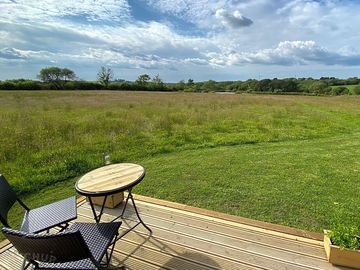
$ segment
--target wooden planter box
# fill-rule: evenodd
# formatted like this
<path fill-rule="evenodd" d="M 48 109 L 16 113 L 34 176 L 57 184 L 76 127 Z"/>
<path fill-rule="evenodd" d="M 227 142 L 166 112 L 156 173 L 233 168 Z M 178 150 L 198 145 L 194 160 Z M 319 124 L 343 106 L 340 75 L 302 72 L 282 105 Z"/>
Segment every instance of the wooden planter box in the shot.
<path fill-rule="evenodd" d="M 124 198 L 124 193 L 122 192 L 107 196 L 106 202 L 105 203 L 105 207 L 110 208 L 114 208 L 122 202 Z M 100 197 L 91 197 L 91 199 L 94 205 L 97 205 L 102 206 L 104 199 L 104 197 L 102 196 Z"/>
<path fill-rule="evenodd" d="M 329 262 L 330 262 L 335 265 L 351 267 L 353 268 L 360 269 L 360 251 L 358 250 L 342 249 L 338 246 L 332 245 L 330 238 L 326 235 L 326 231 L 324 231 L 324 245 L 326 254 Z"/>

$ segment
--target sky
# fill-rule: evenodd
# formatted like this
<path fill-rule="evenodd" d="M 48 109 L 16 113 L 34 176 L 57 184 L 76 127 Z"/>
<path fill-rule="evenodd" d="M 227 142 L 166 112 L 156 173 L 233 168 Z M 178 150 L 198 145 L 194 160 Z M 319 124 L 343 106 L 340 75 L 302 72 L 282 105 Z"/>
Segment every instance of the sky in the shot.
<path fill-rule="evenodd" d="M 101 65 L 113 69 L 115 79 L 135 80 L 140 74 L 159 75 L 166 82 L 176 82 L 190 78 L 196 81 L 214 80 L 218 81 L 294 77 L 311 77 L 332 76 L 342 78 L 360 76 L 360 1 L 354 0 L 97 0 L 0 0 L 0 80 L 21 78 L 35 79 L 41 68 L 53 66 L 73 69 L 79 79 L 95 80 Z"/>

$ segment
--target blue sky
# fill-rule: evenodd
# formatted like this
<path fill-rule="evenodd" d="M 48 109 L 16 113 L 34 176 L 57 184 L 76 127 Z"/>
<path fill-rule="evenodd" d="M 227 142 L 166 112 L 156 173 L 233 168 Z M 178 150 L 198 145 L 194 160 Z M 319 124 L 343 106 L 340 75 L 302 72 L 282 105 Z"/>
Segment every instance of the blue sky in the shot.
<path fill-rule="evenodd" d="M 54 66 L 72 68 L 80 79 L 94 80 L 101 66 L 108 66 L 114 70 L 115 78 L 130 80 L 135 80 L 139 74 L 159 75 L 164 81 L 175 82 L 191 78 L 197 81 L 210 80 L 244 80 L 250 78 L 267 78 L 336 76 L 342 78 L 356 76 L 360 77 L 360 30 L 360 1 L 340 0 L 199 0 L 60 0 L 0 0 L 0 80 L 19 78 L 35 79 L 41 67 Z"/>

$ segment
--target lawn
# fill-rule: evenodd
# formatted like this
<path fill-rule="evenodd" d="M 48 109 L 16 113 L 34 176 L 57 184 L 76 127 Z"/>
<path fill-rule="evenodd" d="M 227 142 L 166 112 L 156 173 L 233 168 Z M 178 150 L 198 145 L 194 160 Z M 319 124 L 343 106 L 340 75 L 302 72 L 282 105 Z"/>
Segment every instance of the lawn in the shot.
<path fill-rule="evenodd" d="M 352 96 L 328 97 L 248 95 L 224 95 L 214 94 L 89 91 L 48 91 L 2 92 L 0 94 L 0 121 L 0 170 L 29 204 L 33 206 L 74 194 L 73 185 L 76 178 L 89 170 L 101 166 L 103 153 L 109 151 L 112 162 L 131 162 L 143 164 L 148 172 L 144 181 L 136 188 L 135 192 L 145 195 L 257 219 L 315 231 L 319 231 L 335 222 L 359 224 L 359 191 L 360 151 L 358 138 L 360 134 L 360 98 Z"/>

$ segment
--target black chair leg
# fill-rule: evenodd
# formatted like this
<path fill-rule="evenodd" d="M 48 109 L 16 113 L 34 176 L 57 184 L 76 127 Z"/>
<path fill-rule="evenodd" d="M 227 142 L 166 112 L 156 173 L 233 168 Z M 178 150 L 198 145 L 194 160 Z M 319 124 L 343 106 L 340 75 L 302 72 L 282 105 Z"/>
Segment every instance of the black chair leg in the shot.
<path fill-rule="evenodd" d="M 21 268 L 23 270 L 27 269 L 31 264 L 29 261 L 28 263 L 26 259 L 23 259 L 23 262 Z"/>

